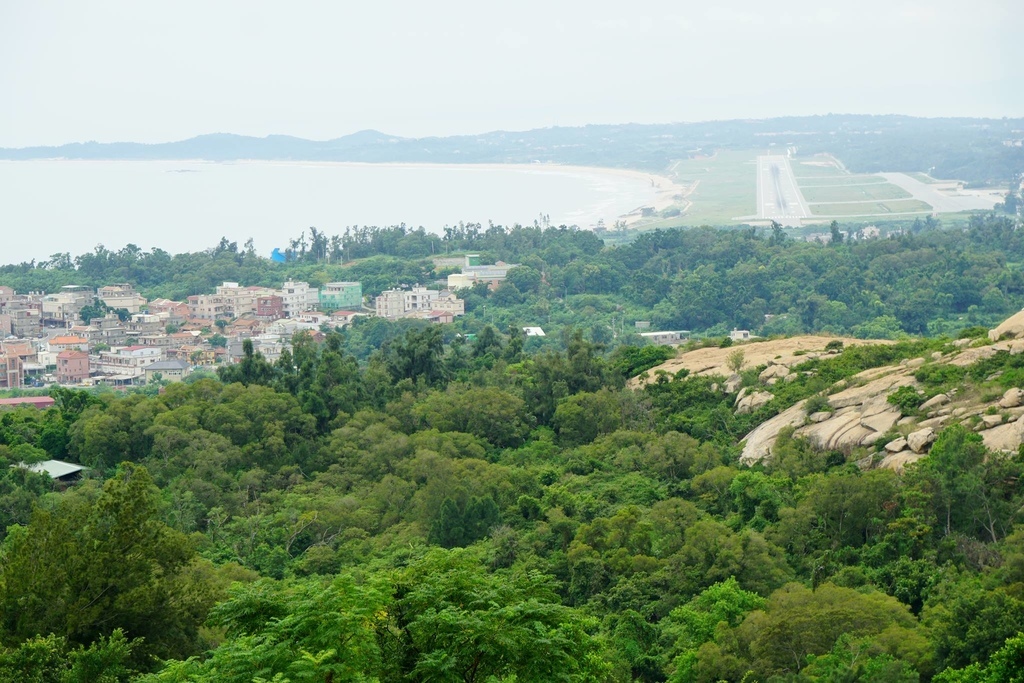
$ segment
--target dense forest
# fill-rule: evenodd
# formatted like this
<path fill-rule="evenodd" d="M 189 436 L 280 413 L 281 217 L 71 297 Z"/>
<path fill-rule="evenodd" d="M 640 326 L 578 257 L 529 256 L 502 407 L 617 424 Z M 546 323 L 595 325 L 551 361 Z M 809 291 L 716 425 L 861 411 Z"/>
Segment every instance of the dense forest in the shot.
<path fill-rule="evenodd" d="M 923 118 L 896 116 L 832 115 L 666 124 L 589 125 L 582 127 L 557 127 L 518 132 L 497 131 L 480 135 L 421 138 L 403 138 L 369 130 L 322 142 L 280 135 L 258 138 L 225 134 L 206 135 L 177 142 L 157 144 L 86 142 L 46 148 L 0 149 L 0 159 L 204 159 L 218 161 L 242 159 L 383 162 L 474 163 L 554 163 L 664 170 L 672 161 L 720 149 L 746 150 L 797 146 L 804 155 L 824 152 L 839 157 L 852 172 L 900 171 L 929 172 L 940 178 L 960 179 L 976 185 L 1008 183 L 1024 166 L 1024 148 L 1005 144 L 1021 140 L 1022 119 Z"/>
<path fill-rule="evenodd" d="M 926 681 L 979 683 L 1016 680 L 1024 654 L 1024 455 L 992 456 L 976 433 L 956 424 L 942 431 L 928 456 L 902 473 L 857 467 L 879 446 L 821 452 L 784 430 L 770 459 L 751 467 L 739 464 L 740 442 L 753 427 L 806 398 L 822 409 L 826 394 L 860 371 L 949 350 L 955 336 L 985 342 L 985 326 L 1024 305 L 1024 242 L 1010 219 L 988 214 L 955 231 L 922 222 L 891 238 L 804 244 L 779 229 L 658 231 L 611 249 L 589 232 L 566 228 L 458 226 L 439 238 L 402 227 L 353 231 L 337 238 L 348 261 L 331 259 L 332 240 L 318 232 L 295 241 L 285 264 L 275 264 L 227 241 L 204 253 L 173 255 L 128 248 L 0 268 L 0 281 L 21 290 L 129 281 L 151 296 L 207 291 L 222 280 L 275 285 L 285 278 L 361 279 L 369 292 L 437 277 L 430 255 L 470 250 L 518 264 L 503 286 L 466 292 L 466 319 L 450 326 L 368 320 L 328 334 L 322 344 L 303 334 L 272 364 L 245 343 L 242 362 L 174 384 L 122 393 L 53 389 L 54 408 L 0 411 L 0 680 L 45 682 L 634 681 Z M 829 331 L 898 338 L 892 345 L 834 344 L 831 354 L 807 360 L 754 412 L 738 415 L 722 378 L 676 373 L 635 389 L 626 381 L 675 354 L 623 329 L 644 315 L 659 325 L 704 329 L 710 336 L 692 346 L 729 344 L 721 334 L 737 324 L 770 333 Z M 1024 356 L 1001 352 L 973 367 L 917 371 L 928 390 L 1000 391 L 1024 384 Z M 67 488 L 16 465 L 54 458 L 88 466 L 84 480 Z M 550 330 L 547 339 L 525 338 L 520 327 L 540 321 Z M 740 389 L 758 384 L 758 367 L 742 369 Z M 923 398 L 898 394 L 912 412 Z"/>
<path fill-rule="evenodd" d="M 21 291 L 54 291 L 64 284 L 97 285 L 131 281 L 147 296 L 177 299 L 211 291 L 225 279 L 248 285 L 278 286 L 287 278 L 306 280 L 316 287 L 333 280 L 357 280 L 369 296 L 396 286 L 432 283 L 453 270 L 435 268 L 432 257 L 473 251 L 485 260 L 519 264 L 495 292 L 480 286 L 464 293 L 467 315 L 446 329 L 448 342 L 458 333 L 477 333 L 487 323 L 504 330 L 512 324 L 541 326 L 558 341 L 564 328 L 577 327 L 593 342 L 640 341 L 629 332 L 636 320 L 651 321 L 656 329 L 682 329 L 715 337 L 737 327 L 765 335 L 819 331 L 870 338 L 949 334 L 969 325 L 992 325 L 1024 306 L 1024 241 L 1011 216 L 991 214 L 974 216 L 965 229 L 945 229 L 933 218 L 888 226 L 895 235 L 882 239 L 856 240 L 846 236 L 846 226 L 834 225 L 838 239 L 828 245 L 794 240 L 784 228 L 681 229 L 640 233 L 631 243 L 609 248 L 591 231 L 563 227 L 459 225 L 436 235 L 403 226 L 358 228 L 330 237 L 315 229 L 292 241 L 287 263 L 275 263 L 226 240 L 206 252 L 172 255 L 158 249 L 146 253 L 131 245 L 115 252 L 104 248 L 76 257 L 58 253 L 45 262 L 0 266 L 0 282 Z M 411 322 L 362 321 L 345 334 L 345 349 L 362 360 L 383 341 L 402 333 Z"/>
<path fill-rule="evenodd" d="M 527 351 L 520 331 L 485 328 L 470 342 L 446 343 L 435 325 L 387 341 L 362 364 L 343 350 L 343 336 L 333 332 L 321 346 L 305 334 L 274 364 L 247 346 L 242 362 L 154 393 L 118 395 L 56 389 L 54 408 L 4 410 L 0 422 L 0 680 L 181 682 L 322 681 L 1010 681 L 1024 650 L 1024 532 L 1021 527 L 1023 457 L 989 457 L 978 435 L 957 425 L 942 431 L 929 456 L 900 475 L 853 465 L 864 453 L 820 452 L 783 433 L 770 461 L 750 468 L 738 465 L 738 441 L 754 424 L 865 369 L 952 348 L 948 338 L 910 340 L 891 345 L 835 345 L 833 354 L 809 360 L 755 414 L 737 415 L 720 379 L 678 372 L 634 391 L 624 381 L 667 357 L 659 347 L 602 349 L 578 331 L 567 333 L 560 350 Z M 1024 357 L 1003 352 L 943 382 L 995 377 L 1006 386 L 1022 384 Z M 49 458 L 77 461 L 90 468 L 87 479 L 65 490 L 16 465 Z M 743 370 L 743 385 L 756 383 L 760 367 Z"/>

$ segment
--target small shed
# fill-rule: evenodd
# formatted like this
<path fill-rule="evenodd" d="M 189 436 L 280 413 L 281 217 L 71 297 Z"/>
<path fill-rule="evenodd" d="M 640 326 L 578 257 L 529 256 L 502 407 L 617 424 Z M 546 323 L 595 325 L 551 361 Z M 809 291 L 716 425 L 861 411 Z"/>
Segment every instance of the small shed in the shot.
<path fill-rule="evenodd" d="M 62 483 L 69 484 L 79 480 L 83 474 L 88 468 L 78 464 L 57 460 L 47 460 L 40 462 L 28 465 L 24 463 L 19 463 L 13 466 L 23 468 L 36 473 L 45 474 L 49 476 L 54 480 Z"/>

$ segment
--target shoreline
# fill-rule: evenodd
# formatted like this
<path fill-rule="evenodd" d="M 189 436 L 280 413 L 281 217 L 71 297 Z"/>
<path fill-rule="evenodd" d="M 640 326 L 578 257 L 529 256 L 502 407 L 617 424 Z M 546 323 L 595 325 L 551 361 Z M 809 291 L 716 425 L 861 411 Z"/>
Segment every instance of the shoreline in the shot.
<path fill-rule="evenodd" d="M 633 208 L 616 218 L 631 225 L 643 219 L 640 213 L 641 209 L 649 207 L 658 212 L 677 204 L 676 197 L 685 196 L 687 188 L 678 184 L 662 172 L 651 172 L 635 169 L 598 166 L 585 166 L 553 163 L 447 162 L 378 162 L 277 159 L 247 159 L 213 160 L 200 158 L 188 159 L 89 159 L 54 157 L 43 159 L 4 160 L 0 162 L 20 163 L 37 161 L 75 163 L 149 163 L 217 165 L 274 165 L 281 166 L 377 168 L 453 170 L 504 171 L 519 171 L 537 174 L 548 174 L 595 177 L 609 179 L 626 179 L 645 182 L 651 186 L 653 196 L 649 202 Z M 579 226 L 590 230 L 594 226 Z"/>

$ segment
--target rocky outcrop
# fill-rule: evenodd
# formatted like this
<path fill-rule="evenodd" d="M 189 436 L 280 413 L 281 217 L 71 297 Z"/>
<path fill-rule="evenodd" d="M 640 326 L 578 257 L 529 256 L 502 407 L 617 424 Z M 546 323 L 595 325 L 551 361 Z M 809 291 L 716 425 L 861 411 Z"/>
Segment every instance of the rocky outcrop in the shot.
<path fill-rule="evenodd" d="M 949 402 L 950 398 L 945 393 L 940 393 L 924 402 L 919 409 L 925 412 L 937 408 Z"/>
<path fill-rule="evenodd" d="M 1018 388 L 1011 388 L 1005 392 L 998 404 L 1000 408 L 1007 409 L 1018 407 L 1024 403 L 1024 391 Z"/>
<path fill-rule="evenodd" d="M 1024 309 L 1006 320 L 994 329 L 989 331 L 988 336 L 991 341 L 999 341 L 1005 337 L 1013 339 L 1024 337 Z"/>
<path fill-rule="evenodd" d="M 749 392 L 745 387 L 739 393 L 735 402 L 736 414 L 745 414 L 755 412 L 757 409 L 771 401 L 775 397 L 771 393 L 760 391 L 753 391 Z"/>
<path fill-rule="evenodd" d="M 929 427 L 924 428 L 910 433 L 907 437 L 908 446 L 912 452 L 919 454 L 924 453 L 936 439 L 935 431 Z"/>
<path fill-rule="evenodd" d="M 891 441 L 884 446 L 885 450 L 891 453 L 898 453 L 908 448 L 908 443 L 906 437 L 900 437 L 892 441 Z"/>
<path fill-rule="evenodd" d="M 913 385 L 914 379 L 902 368 L 888 368 L 888 373 L 880 373 L 874 368 L 850 379 L 854 385 L 829 396 L 829 402 L 835 412 L 808 416 L 792 408 L 760 425 L 747 435 L 740 461 L 750 464 L 769 456 L 780 431 L 787 426 L 797 427 L 794 435 L 805 438 L 817 448 L 848 451 L 855 447 L 871 445 L 893 428 L 900 417 L 899 409 L 886 401 L 889 394 L 900 386 Z"/>
<path fill-rule="evenodd" d="M 741 455 L 741 462 L 750 465 L 769 457 L 781 430 L 787 427 L 798 427 L 804 423 L 806 416 L 805 409 L 806 401 L 801 401 L 772 418 L 764 422 L 747 434 L 743 451 Z"/>
<path fill-rule="evenodd" d="M 1024 439 L 1024 420 L 1018 418 L 1016 421 L 1004 424 L 982 431 L 981 435 L 985 446 L 992 451 L 1017 453 Z"/>

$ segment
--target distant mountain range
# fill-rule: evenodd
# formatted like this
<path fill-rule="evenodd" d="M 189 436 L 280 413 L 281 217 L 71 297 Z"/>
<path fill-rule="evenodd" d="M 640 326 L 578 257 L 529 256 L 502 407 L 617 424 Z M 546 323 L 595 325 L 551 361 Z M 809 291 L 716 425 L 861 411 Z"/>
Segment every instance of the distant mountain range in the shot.
<path fill-rule="evenodd" d="M 219 133 L 204 135 L 181 141 L 155 144 L 85 142 L 46 147 L 0 148 L 0 159 L 13 160 L 41 159 L 166 160 L 202 159 L 212 161 L 255 160 L 469 163 L 522 163 L 543 162 L 662 170 L 673 160 L 724 148 L 747 149 L 798 147 L 801 154 L 827 152 L 837 155 L 852 171 L 931 171 L 942 177 L 960 178 L 977 184 L 1006 182 L 1013 173 L 1024 172 L 1024 148 L 1013 145 L 1024 136 L 1024 119 L 919 118 L 900 116 L 825 115 L 819 116 L 693 123 L 598 125 L 547 128 L 520 132 L 499 131 L 469 136 L 402 138 L 370 129 L 324 142 L 276 134 L 262 138 Z"/>

